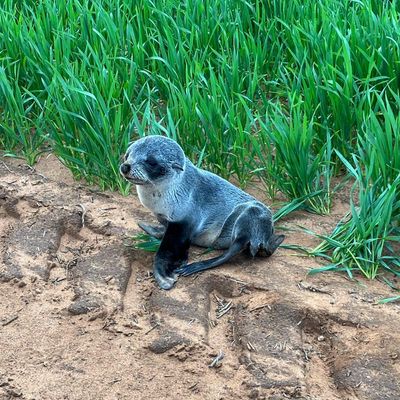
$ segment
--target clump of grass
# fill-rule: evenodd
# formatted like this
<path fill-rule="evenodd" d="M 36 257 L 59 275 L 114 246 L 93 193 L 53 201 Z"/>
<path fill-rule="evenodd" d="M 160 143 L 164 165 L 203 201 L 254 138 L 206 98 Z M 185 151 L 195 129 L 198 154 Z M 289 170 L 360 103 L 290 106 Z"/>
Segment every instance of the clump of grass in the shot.
<path fill-rule="evenodd" d="M 8 156 L 16 156 L 14 152 L 15 150 L 21 154 L 26 160 L 27 164 L 31 166 L 35 163 L 42 152 L 44 144 L 48 136 L 48 123 L 45 117 L 45 112 L 44 107 L 35 95 L 27 88 L 18 86 L 18 82 L 10 80 L 5 71 L 0 65 L 0 109 L 1 113 L 0 124 L 0 143 Z"/>
<path fill-rule="evenodd" d="M 292 102 L 289 106 L 289 114 L 285 115 L 279 106 L 271 109 L 264 122 L 260 120 L 262 140 L 266 145 L 263 153 L 272 154 L 265 168 L 278 189 L 291 200 L 305 198 L 304 206 L 311 211 L 322 214 L 328 214 L 331 206 L 331 192 L 330 183 L 333 172 L 331 166 L 332 149 L 329 132 L 327 132 L 325 144 L 317 144 L 315 122 L 302 111 L 302 103 Z"/>
<path fill-rule="evenodd" d="M 352 164 L 340 154 L 338 155 L 355 181 L 350 202 L 350 212 L 336 227 L 330 235 L 323 237 L 322 243 L 310 253 L 330 260 L 331 265 L 311 271 L 316 272 L 324 270 L 346 270 L 350 277 L 354 271 L 361 271 L 367 278 L 374 279 L 379 272 L 380 268 L 400 276 L 400 260 L 393 246 L 400 246 L 400 159 L 399 155 L 400 137 L 400 117 L 394 113 L 388 101 L 384 101 L 382 97 L 378 97 L 377 102 L 379 106 L 380 115 L 371 114 L 366 120 L 364 126 L 364 132 L 360 133 L 358 153 L 353 155 Z M 358 193 L 357 203 L 354 197 L 354 193 Z"/>
<path fill-rule="evenodd" d="M 155 238 L 147 234 L 143 233 L 138 233 L 132 237 L 133 247 L 133 248 L 149 252 L 157 252 L 161 242 L 161 240 Z"/>
<path fill-rule="evenodd" d="M 395 199 L 400 188 L 400 178 L 380 193 L 376 192 L 377 188 L 371 186 L 361 174 L 361 170 L 357 166 L 357 182 L 356 186 L 359 192 L 358 207 L 351 198 L 350 212 L 335 228 L 329 236 L 322 236 L 323 242 L 311 252 L 312 255 L 324 257 L 331 263 L 327 266 L 312 270 L 311 273 L 332 270 L 346 271 L 350 277 L 353 277 L 353 271 L 362 272 L 367 278 L 372 279 L 376 277 L 381 267 L 400 276 L 400 262 L 392 248 L 392 243 L 400 243 L 400 236 L 393 224 L 393 215 L 398 215 L 400 208 L 400 203 Z"/>
<path fill-rule="evenodd" d="M 124 92 L 123 88 L 116 87 L 118 82 L 111 76 L 104 80 L 93 80 L 90 89 L 85 86 L 69 72 L 69 78 L 64 78 L 56 72 L 52 85 L 48 88 L 53 104 L 52 112 L 54 125 L 51 137 L 55 152 L 64 163 L 70 168 L 76 178 L 84 178 L 90 183 L 99 185 L 103 189 L 117 189 L 126 194 L 129 189 L 129 184 L 120 176 L 119 167 L 121 156 L 126 149 L 129 142 L 134 122 L 129 100 L 122 101 L 106 94 L 112 91 Z"/>

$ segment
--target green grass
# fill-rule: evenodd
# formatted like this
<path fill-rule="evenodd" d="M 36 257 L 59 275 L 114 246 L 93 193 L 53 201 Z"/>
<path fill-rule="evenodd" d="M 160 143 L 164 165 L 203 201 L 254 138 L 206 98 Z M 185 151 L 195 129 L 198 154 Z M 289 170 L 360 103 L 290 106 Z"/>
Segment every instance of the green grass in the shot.
<path fill-rule="evenodd" d="M 392 302 L 395 302 L 400 300 L 400 296 L 393 296 L 395 297 L 386 298 L 379 301 L 380 304 L 384 304 Z"/>
<path fill-rule="evenodd" d="M 233 177 L 244 188 L 248 182 L 259 180 L 270 197 L 279 196 L 312 212 L 326 214 L 330 212 L 333 198 L 332 180 L 349 173 L 356 184 L 348 216 L 329 237 L 325 237 L 316 254 L 325 254 L 337 268 L 361 272 L 371 278 L 380 273 L 380 267 L 395 269 L 399 259 L 390 249 L 398 237 L 399 120 L 400 56 L 400 1 L 374 0 L 189 0 L 185 2 L 176 0 L 145 1 L 141 0 L 42 0 L 4 0 L 0 5 L 0 148 L 6 154 L 24 158 L 29 165 L 34 164 L 43 151 L 53 151 L 75 176 L 103 188 L 129 193 L 129 186 L 118 174 L 120 158 L 130 141 L 147 134 L 163 134 L 177 139 L 193 161 L 227 178 Z"/>
<path fill-rule="evenodd" d="M 355 181 L 350 201 L 350 212 L 336 227 L 329 237 L 325 237 L 322 242 L 312 253 L 326 258 L 332 263 L 324 269 L 345 269 L 351 277 L 353 271 L 360 271 L 368 278 L 375 278 L 381 268 L 400 276 L 400 259 L 398 255 L 398 249 L 400 245 L 400 231 L 399 227 L 400 217 L 400 120 L 399 114 L 394 112 L 388 101 L 384 101 L 379 97 L 377 112 L 366 117 L 362 131 L 359 136 L 357 153 L 353 154 L 351 161 L 345 159 L 343 155 L 338 155 Z M 381 115 L 381 122 L 376 115 Z M 400 98 L 396 99 L 400 106 Z"/>
<path fill-rule="evenodd" d="M 150 252 L 156 252 L 160 246 L 161 240 L 155 238 L 147 234 L 143 233 L 138 233 L 132 237 L 132 247 L 138 250 L 140 250 Z"/>
<path fill-rule="evenodd" d="M 270 109 L 266 115 L 266 122 L 259 120 L 261 128 L 259 134 L 262 139 L 260 143 L 266 143 L 265 147 L 259 152 L 261 157 L 264 154 L 274 154 L 273 159 L 266 160 L 265 164 L 269 174 L 269 180 L 273 181 L 276 188 L 290 200 L 300 199 L 308 196 L 304 203 L 307 210 L 322 214 L 329 214 L 331 203 L 330 183 L 333 171 L 332 166 L 332 149 L 331 138 L 328 131 L 324 143 L 315 147 L 317 126 L 313 118 L 308 118 L 304 109 L 304 103 L 295 103 L 290 99 L 289 111 L 287 115 L 280 109 Z"/>

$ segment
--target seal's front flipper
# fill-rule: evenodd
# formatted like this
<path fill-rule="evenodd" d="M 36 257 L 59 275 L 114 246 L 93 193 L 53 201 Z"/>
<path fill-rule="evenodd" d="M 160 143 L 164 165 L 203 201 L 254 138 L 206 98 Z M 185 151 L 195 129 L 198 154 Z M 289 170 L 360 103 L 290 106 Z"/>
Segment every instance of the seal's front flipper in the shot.
<path fill-rule="evenodd" d="M 238 254 L 246 248 L 248 244 L 248 240 L 238 239 L 232 243 L 228 250 L 220 256 L 207 260 L 193 263 L 181 268 L 177 269 L 175 272 L 183 276 L 188 276 L 193 274 L 199 272 L 219 266 Z"/>
<path fill-rule="evenodd" d="M 149 235 L 157 239 L 162 239 L 166 231 L 166 227 L 161 225 L 155 225 L 142 222 L 138 222 L 138 226 Z"/>
<path fill-rule="evenodd" d="M 156 254 L 154 265 L 153 274 L 160 288 L 167 290 L 172 288 L 178 277 L 176 270 L 186 263 L 188 258 L 188 250 L 190 246 L 190 234 L 191 230 L 187 223 L 168 223 L 166 230 L 161 242 L 159 249 Z"/>

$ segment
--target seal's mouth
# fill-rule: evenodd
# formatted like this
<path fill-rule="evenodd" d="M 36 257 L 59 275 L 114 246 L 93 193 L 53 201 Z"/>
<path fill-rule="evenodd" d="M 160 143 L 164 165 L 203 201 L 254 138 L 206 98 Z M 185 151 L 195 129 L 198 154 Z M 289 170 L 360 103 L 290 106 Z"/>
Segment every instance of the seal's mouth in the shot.
<path fill-rule="evenodd" d="M 135 184 L 136 185 L 144 185 L 149 182 L 133 178 L 123 175 L 125 179 L 131 183 Z"/>
<path fill-rule="evenodd" d="M 122 165 L 120 168 L 120 172 L 123 177 L 128 181 L 133 184 L 138 185 L 144 185 L 149 183 L 148 179 L 146 177 L 143 172 L 136 169 L 132 169 L 132 167 L 128 168 L 125 167 L 125 171 Z"/>

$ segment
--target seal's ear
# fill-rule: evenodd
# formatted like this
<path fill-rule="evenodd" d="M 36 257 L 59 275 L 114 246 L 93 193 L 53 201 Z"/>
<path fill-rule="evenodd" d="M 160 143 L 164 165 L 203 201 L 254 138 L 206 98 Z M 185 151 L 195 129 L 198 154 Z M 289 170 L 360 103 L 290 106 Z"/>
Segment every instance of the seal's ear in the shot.
<path fill-rule="evenodd" d="M 172 166 L 171 164 L 172 168 L 173 168 L 177 170 L 183 171 L 184 170 L 183 166 L 175 162 L 173 164 L 172 162 Z"/>

